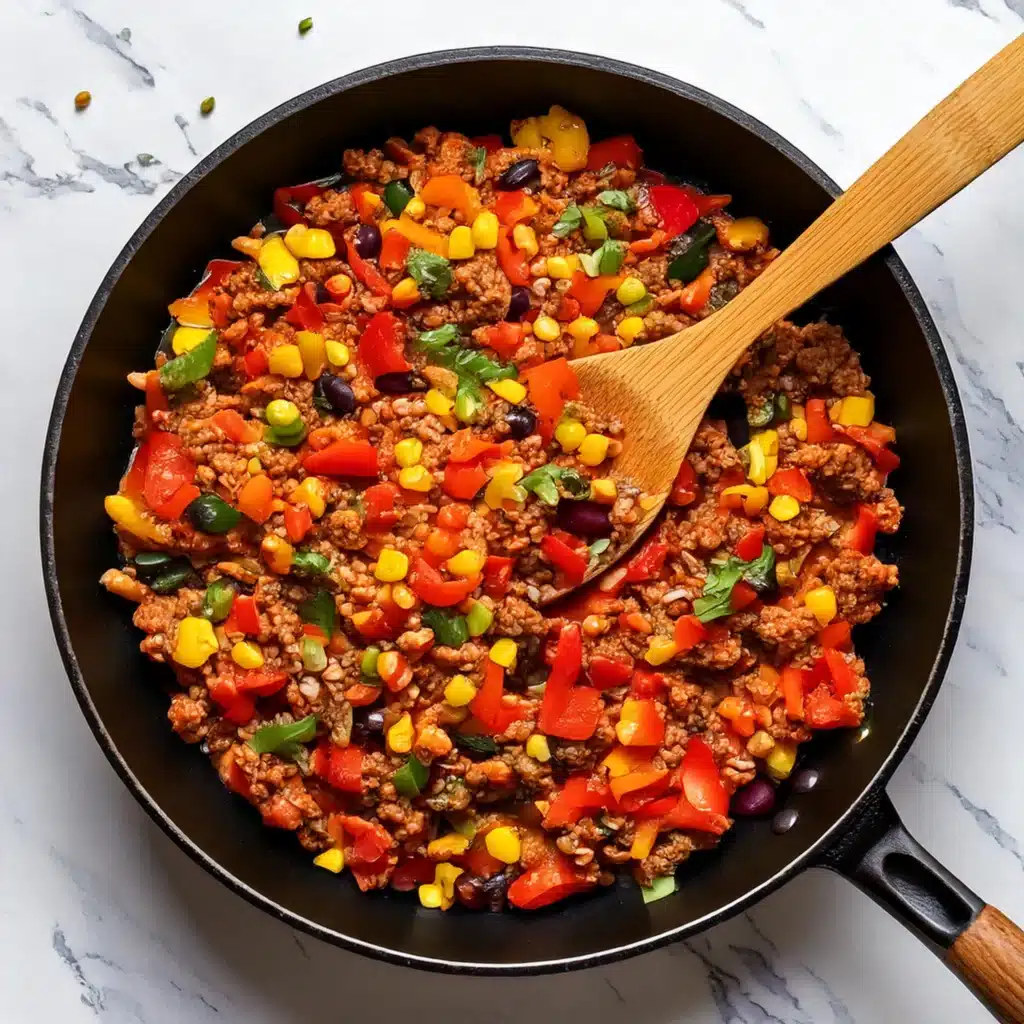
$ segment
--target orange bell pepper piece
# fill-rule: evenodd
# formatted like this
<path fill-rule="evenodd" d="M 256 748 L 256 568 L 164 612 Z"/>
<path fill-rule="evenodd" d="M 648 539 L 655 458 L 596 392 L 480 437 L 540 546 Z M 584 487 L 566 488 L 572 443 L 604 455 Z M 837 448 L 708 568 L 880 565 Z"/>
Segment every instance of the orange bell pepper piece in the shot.
<path fill-rule="evenodd" d="M 451 208 L 461 212 L 467 222 L 471 222 L 480 211 L 480 199 L 478 190 L 467 183 L 458 175 L 451 174 L 432 177 L 423 185 L 418 197 L 428 205 Z"/>
<path fill-rule="evenodd" d="M 273 484 L 269 476 L 264 473 L 250 478 L 243 487 L 238 497 L 237 506 L 242 513 L 255 522 L 262 523 L 268 520 L 273 511 Z"/>
<path fill-rule="evenodd" d="M 691 315 L 697 315 L 707 304 L 711 290 L 716 282 L 715 274 L 711 267 L 706 267 L 699 276 L 683 288 L 679 300 L 679 306 L 681 310 Z"/>
<path fill-rule="evenodd" d="M 581 313 L 586 316 L 593 316 L 603 303 L 608 293 L 618 287 L 625 278 L 621 275 L 602 275 L 591 279 L 584 271 L 580 270 L 574 273 L 568 294 L 580 303 Z"/>

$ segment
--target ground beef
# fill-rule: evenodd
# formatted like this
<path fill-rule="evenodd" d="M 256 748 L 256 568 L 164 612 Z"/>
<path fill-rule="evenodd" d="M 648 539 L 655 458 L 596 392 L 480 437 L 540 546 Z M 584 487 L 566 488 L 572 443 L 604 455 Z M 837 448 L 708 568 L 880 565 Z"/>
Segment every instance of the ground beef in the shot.
<path fill-rule="evenodd" d="M 872 500 L 881 491 L 884 478 L 875 467 L 870 457 L 862 448 L 850 444 L 836 443 L 825 445 L 808 445 L 793 453 L 788 460 L 788 465 L 804 469 L 831 499 L 838 503 Z"/>

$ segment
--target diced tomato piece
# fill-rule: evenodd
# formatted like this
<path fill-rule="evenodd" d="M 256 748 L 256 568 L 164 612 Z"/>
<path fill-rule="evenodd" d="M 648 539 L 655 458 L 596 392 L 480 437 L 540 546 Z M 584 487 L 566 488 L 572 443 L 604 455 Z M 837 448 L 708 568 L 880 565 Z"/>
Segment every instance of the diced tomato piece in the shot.
<path fill-rule="evenodd" d="M 860 724 L 860 715 L 843 701 L 833 696 L 826 685 L 821 684 L 805 697 L 805 721 L 812 729 L 827 729 L 856 726 Z"/>
<path fill-rule="evenodd" d="M 442 484 L 442 488 L 449 496 L 461 500 L 472 500 L 486 484 L 488 479 L 487 474 L 481 466 L 475 463 L 456 464 L 449 462 L 445 468 Z"/>
<path fill-rule="evenodd" d="M 568 295 L 563 295 L 559 308 L 556 313 L 556 319 L 561 322 L 566 323 L 571 322 L 581 315 L 581 307 L 578 300 Z"/>
<path fill-rule="evenodd" d="M 555 721 L 549 723 L 546 732 L 550 735 L 563 739 L 579 741 L 586 740 L 593 736 L 602 715 L 604 706 L 598 691 L 590 687 L 582 686 L 574 686 L 570 692 L 565 706 Z"/>
<path fill-rule="evenodd" d="M 549 533 L 544 536 L 541 542 L 541 550 L 556 568 L 562 572 L 564 584 L 569 587 L 575 586 L 583 582 L 589 565 L 589 559 L 587 555 L 572 547 L 561 537 L 553 533 Z"/>
<path fill-rule="evenodd" d="M 393 846 L 393 839 L 383 826 L 352 815 L 337 815 L 346 840 L 352 838 L 351 848 L 346 845 L 346 863 L 357 866 L 366 866 L 377 863 Z"/>
<path fill-rule="evenodd" d="M 630 694 L 642 699 L 651 698 L 663 695 L 667 689 L 667 680 L 662 673 L 643 667 L 638 667 L 632 675 Z"/>
<path fill-rule="evenodd" d="M 523 340 L 522 325 L 518 323 L 504 321 L 485 329 L 483 341 L 486 346 L 490 348 L 503 360 L 510 360 L 518 350 Z"/>
<path fill-rule="evenodd" d="M 368 530 L 386 529 L 392 526 L 398 521 L 400 514 L 395 508 L 395 504 L 400 492 L 396 485 L 388 482 L 373 485 L 362 492 L 362 501 L 365 525 Z"/>
<path fill-rule="evenodd" d="M 262 524 L 273 514 L 274 489 L 272 480 L 265 474 L 261 473 L 248 479 L 239 493 L 237 501 L 238 510 L 254 522 Z"/>

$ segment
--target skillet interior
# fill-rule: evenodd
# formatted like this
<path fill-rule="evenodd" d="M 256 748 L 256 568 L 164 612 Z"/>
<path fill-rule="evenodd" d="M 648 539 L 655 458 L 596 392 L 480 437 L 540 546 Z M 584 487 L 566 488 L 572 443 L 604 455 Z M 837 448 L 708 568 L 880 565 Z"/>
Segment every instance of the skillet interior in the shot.
<path fill-rule="evenodd" d="M 903 464 L 895 482 L 907 510 L 903 529 L 883 550 L 901 566 L 902 584 L 884 615 L 856 634 L 873 682 L 874 706 L 869 734 L 860 741 L 850 732 L 824 738 L 809 756 L 824 769 L 825 785 L 798 800 L 800 823 L 783 837 L 772 836 L 766 822 L 741 822 L 716 854 L 699 856 L 679 876 L 692 881 L 673 897 L 645 908 L 631 882 L 562 908 L 529 916 L 423 912 L 408 897 L 362 896 L 351 882 L 311 868 L 292 838 L 263 828 L 252 809 L 225 791 L 204 757 L 174 737 L 165 718 L 169 672 L 141 657 L 128 605 L 101 592 L 96 579 L 114 561 L 114 539 L 102 510 L 102 496 L 114 490 L 129 453 L 133 399 L 124 374 L 149 363 L 164 325 L 168 299 L 188 292 L 209 258 L 229 254 L 226 243 L 266 212 L 274 186 L 308 180 L 336 169 L 344 146 L 371 145 L 430 123 L 468 133 L 507 130 L 508 121 L 559 102 L 585 117 L 593 139 L 625 131 L 637 135 L 651 166 L 696 179 L 734 195 L 734 211 L 766 217 L 778 242 L 787 243 L 825 207 L 835 186 L 816 168 L 758 123 L 705 94 L 659 75 L 598 58 L 541 51 L 491 49 L 413 58 L 358 73 L 292 101 L 250 126 L 200 165 L 162 202 L 122 253 L 85 318 L 57 397 L 44 465 L 42 523 L 47 587 L 57 632 L 76 693 L 109 758 L 153 817 L 190 855 L 261 907 L 322 937 L 381 957 L 441 969 L 520 971 L 566 967 L 622 956 L 697 930 L 764 893 L 808 861 L 871 783 L 881 781 L 914 734 L 938 684 L 956 629 L 965 586 L 971 521 L 969 463 L 959 401 L 930 319 L 895 255 L 875 258 L 832 289 L 816 304 L 845 328 L 873 378 L 882 416 L 896 425 Z"/>

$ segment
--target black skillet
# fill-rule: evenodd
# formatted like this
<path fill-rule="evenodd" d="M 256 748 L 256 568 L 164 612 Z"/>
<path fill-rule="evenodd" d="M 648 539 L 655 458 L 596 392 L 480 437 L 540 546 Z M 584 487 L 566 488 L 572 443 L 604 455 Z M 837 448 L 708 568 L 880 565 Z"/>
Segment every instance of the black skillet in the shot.
<path fill-rule="evenodd" d="M 524 974 L 591 966 L 652 949 L 715 924 L 749 905 L 810 865 L 842 872 L 913 930 L 993 1004 L 1023 1020 L 1024 942 L 1007 922 L 1002 953 L 996 943 L 996 913 L 909 837 L 884 792 L 884 784 L 910 745 L 936 695 L 957 634 L 966 595 L 973 522 L 972 471 L 961 402 L 934 324 L 905 267 L 890 248 L 832 287 L 803 316 L 825 315 L 844 326 L 872 376 L 880 408 L 897 429 L 903 465 L 894 481 L 907 512 L 902 530 L 883 544 L 882 555 L 900 565 L 901 585 L 883 614 L 856 637 L 873 682 L 873 709 L 866 727 L 816 740 L 804 762 L 822 773 L 817 788 L 785 798 L 798 820 L 784 835 L 773 834 L 767 821 L 741 820 L 716 853 L 696 856 L 681 872 L 678 894 L 645 907 L 633 882 L 533 915 L 423 912 L 407 896 L 360 894 L 354 885 L 308 867 L 291 837 L 262 828 L 258 814 L 225 791 L 206 760 L 171 733 L 165 717 L 167 671 L 142 658 L 126 604 L 101 592 L 96 580 L 115 559 L 115 542 L 101 500 L 115 488 L 129 453 L 133 402 L 124 374 L 148 363 L 166 320 L 167 298 L 189 292 L 209 258 L 230 254 L 225 245 L 263 215 L 274 187 L 315 179 L 338 168 L 343 147 L 372 145 L 434 123 L 472 135 L 506 130 L 509 121 L 560 103 L 584 117 L 593 139 L 626 132 L 636 135 L 651 165 L 733 194 L 733 211 L 768 218 L 776 241 L 784 245 L 819 215 L 839 189 L 818 167 L 758 121 L 698 89 L 645 69 L 587 55 L 536 49 L 495 47 L 416 56 L 357 72 L 296 97 L 254 122 L 201 162 L 154 210 L 119 255 L 90 306 L 67 361 L 51 415 L 42 475 L 41 522 L 44 572 L 53 625 L 76 696 L 108 759 L 149 814 L 191 857 L 249 901 L 291 925 L 347 948 L 407 966 L 480 974 Z"/>

